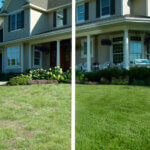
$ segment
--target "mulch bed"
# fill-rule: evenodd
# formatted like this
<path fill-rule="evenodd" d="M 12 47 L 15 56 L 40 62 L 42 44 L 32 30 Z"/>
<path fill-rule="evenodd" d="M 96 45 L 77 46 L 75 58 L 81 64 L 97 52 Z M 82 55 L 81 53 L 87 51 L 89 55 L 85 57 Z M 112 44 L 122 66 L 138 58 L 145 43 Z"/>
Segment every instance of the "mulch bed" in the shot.
<path fill-rule="evenodd" d="M 33 81 L 29 81 L 28 84 L 28 85 L 41 84 L 56 84 L 60 83 L 56 80 L 31 80 Z"/>

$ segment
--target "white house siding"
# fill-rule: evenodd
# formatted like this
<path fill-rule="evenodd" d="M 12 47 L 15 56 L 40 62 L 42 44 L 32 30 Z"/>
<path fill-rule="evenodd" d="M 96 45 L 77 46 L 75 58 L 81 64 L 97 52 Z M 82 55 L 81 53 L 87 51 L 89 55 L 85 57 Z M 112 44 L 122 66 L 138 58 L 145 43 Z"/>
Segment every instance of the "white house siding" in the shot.
<path fill-rule="evenodd" d="M 131 0 L 131 14 L 135 15 L 146 16 L 146 0 Z"/>
<path fill-rule="evenodd" d="M 123 15 L 126 15 L 131 14 L 131 1 L 129 0 L 119 0 L 122 1 L 123 6 L 122 7 L 123 10 L 122 11 Z"/>
<path fill-rule="evenodd" d="M 29 44 L 24 44 L 24 71 L 27 71 L 29 68 Z"/>
<path fill-rule="evenodd" d="M 109 36 L 107 35 L 99 35 L 97 39 L 97 44 L 98 58 L 97 59 L 99 60 L 97 60 L 100 64 L 104 64 L 105 62 L 110 61 L 110 46 L 105 46 L 101 45 L 101 40 L 104 39 L 109 39 Z"/>
<path fill-rule="evenodd" d="M 24 20 L 24 28 L 13 31 L 10 31 L 9 33 L 8 28 L 8 16 L 4 18 L 4 27 L 3 31 L 4 33 L 3 38 L 4 42 L 18 39 L 26 37 L 30 36 L 29 35 L 29 10 L 25 10 L 24 17 L 25 17 Z"/>
<path fill-rule="evenodd" d="M 30 34 L 33 35 L 40 33 L 45 32 L 50 30 L 50 26 L 48 18 L 48 15 L 45 13 L 32 9 L 30 9 Z"/>

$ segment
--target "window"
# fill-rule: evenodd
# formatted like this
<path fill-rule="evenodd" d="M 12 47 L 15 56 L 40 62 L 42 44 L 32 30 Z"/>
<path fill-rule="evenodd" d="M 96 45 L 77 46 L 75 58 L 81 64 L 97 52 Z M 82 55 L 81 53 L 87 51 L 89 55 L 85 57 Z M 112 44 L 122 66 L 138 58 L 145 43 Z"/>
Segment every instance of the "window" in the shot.
<path fill-rule="evenodd" d="M 10 15 L 9 18 L 9 27 L 10 31 L 13 31 L 14 30 L 23 28 L 24 24 L 24 12 L 23 11 L 16 14 Z"/>
<path fill-rule="evenodd" d="M 64 20 L 63 14 L 63 10 L 59 10 L 61 11 L 57 11 L 56 15 L 56 19 L 57 27 L 62 26 L 63 26 L 63 18 Z"/>
<path fill-rule="evenodd" d="M 116 64 L 124 62 L 123 61 L 123 37 L 115 37 L 117 38 L 113 38 L 112 42 L 113 40 L 113 63 Z"/>
<path fill-rule="evenodd" d="M 7 63 L 8 67 L 13 67 L 20 66 L 20 46 L 17 46 L 13 47 L 8 47 L 7 50 Z"/>
<path fill-rule="evenodd" d="M 87 56 L 87 40 L 85 39 L 83 40 L 82 41 L 82 45 L 81 54 L 82 58 L 86 58 Z M 91 39 L 91 49 L 90 47 L 91 53 L 91 57 L 93 57 L 93 39 Z"/>
<path fill-rule="evenodd" d="M 35 49 L 34 52 L 34 60 L 33 58 L 34 62 L 34 66 L 37 67 L 41 67 L 42 61 L 41 62 L 42 56 L 42 52 L 38 50 Z"/>
<path fill-rule="evenodd" d="M 102 16 L 106 16 L 110 15 L 110 0 L 101 0 L 101 12 Z"/>
<path fill-rule="evenodd" d="M 77 22 L 83 22 L 85 18 L 85 8 L 84 4 L 77 6 Z"/>
<path fill-rule="evenodd" d="M 130 63 L 134 63 L 132 62 L 136 59 L 142 59 L 142 46 L 141 42 L 133 41 L 131 41 L 130 44 Z"/>

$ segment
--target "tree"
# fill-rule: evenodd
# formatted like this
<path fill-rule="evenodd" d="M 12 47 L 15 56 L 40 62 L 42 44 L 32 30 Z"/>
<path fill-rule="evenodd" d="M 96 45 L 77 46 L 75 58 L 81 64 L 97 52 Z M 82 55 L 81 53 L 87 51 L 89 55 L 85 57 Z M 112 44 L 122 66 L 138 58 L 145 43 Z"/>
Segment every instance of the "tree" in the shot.
<path fill-rule="evenodd" d="M 2 5 L 5 1 L 6 0 L 2 0 Z"/>

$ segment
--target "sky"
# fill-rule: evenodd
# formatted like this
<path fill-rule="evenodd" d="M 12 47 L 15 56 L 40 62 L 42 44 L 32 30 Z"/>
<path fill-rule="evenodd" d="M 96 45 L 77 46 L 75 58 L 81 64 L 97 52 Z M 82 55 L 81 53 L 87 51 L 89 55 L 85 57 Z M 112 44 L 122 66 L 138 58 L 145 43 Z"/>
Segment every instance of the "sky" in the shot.
<path fill-rule="evenodd" d="M 0 9 L 2 6 L 2 0 L 0 0 Z"/>

